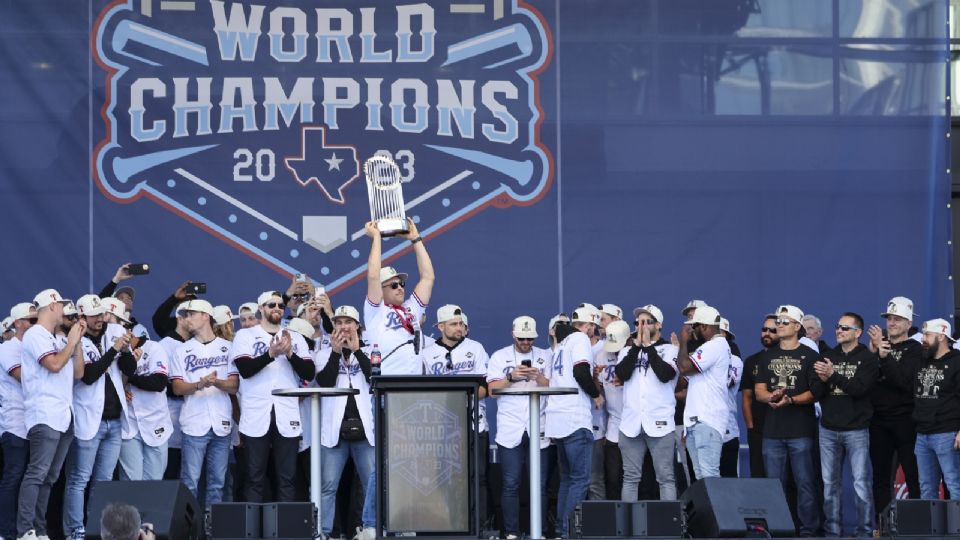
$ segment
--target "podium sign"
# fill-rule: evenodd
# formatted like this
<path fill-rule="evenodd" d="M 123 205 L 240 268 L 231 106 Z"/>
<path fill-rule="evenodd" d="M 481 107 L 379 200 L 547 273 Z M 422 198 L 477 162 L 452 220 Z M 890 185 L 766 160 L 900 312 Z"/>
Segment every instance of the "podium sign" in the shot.
<path fill-rule="evenodd" d="M 449 532 L 469 533 L 470 508 L 467 434 L 470 423 L 466 392 L 434 392 L 390 393 L 385 396 L 387 482 L 386 486 L 387 500 L 385 520 L 386 529 L 392 531 Z"/>

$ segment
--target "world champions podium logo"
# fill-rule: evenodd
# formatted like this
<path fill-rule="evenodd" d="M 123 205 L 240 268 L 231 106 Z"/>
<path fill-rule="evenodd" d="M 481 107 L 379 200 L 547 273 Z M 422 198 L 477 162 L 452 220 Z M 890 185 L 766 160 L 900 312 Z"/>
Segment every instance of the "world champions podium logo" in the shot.
<path fill-rule="evenodd" d="M 541 15 L 522 0 L 398 2 L 324 0 L 267 2 L 126 0 L 113 2 L 98 15 L 92 40 L 94 58 L 106 74 L 106 94 L 100 110 L 106 134 L 93 153 L 93 174 L 102 193 L 116 203 L 155 202 L 283 274 L 308 271 L 333 290 L 362 275 L 368 243 L 362 229 L 370 213 L 360 164 L 373 154 L 391 157 L 400 167 L 406 211 L 425 236 L 439 233 L 487 208 L 532 205 L 547 192 L 552 180 L 552 157 L 540 140 L 540 74 L 549 64 L 552 52 L 549 28 Z M 391 259 L 410 245 L 394 238 L 384 245 L 384 258 Z"/>
<path fill-rule="evenodd" d="M 435 491 L 449 484 L 454 474 L 461 471 L 463 462 L 460 426 L 460 422 L 456 414 L 448 410 L 433 400 L 419 400 L 399 415 L 397 424 L 391 427 L 391 455 L 390 470 L 396 472 L 413 487 L 424 496 L 428 496 Z"/>

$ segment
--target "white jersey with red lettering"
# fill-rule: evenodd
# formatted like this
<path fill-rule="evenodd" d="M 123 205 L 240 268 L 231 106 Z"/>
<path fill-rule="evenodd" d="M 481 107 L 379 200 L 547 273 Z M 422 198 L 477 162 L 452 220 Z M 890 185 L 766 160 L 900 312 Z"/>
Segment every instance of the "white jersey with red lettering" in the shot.
<path fill-rule="evenodd" d="M 72 356 L 59 371 L 54 373 L 42 365 L 42 359 L 58 353 L 67 345 L 66 337 L 59 338 L 39 324 L 35 324 L 23 335 L 21 354 L 21 380 L 24 396 L 30 396 L 25 401 L 24 418 L 27 431 L 36 425 L 43 424 L 63 434 L 69 429 L 73 416 L 74 359 Z"/>
<path fill-rule="evenodd" d="M 423 318 L 427 305 L 423 304 L 414 292 L 401 306 L 388 305 L 382 299 L 380 303 L 374 303 L 365 298 L 363 316 L 366 342 L 378 348 L 382 358 L 381 375 L 419 375 L 423 373 L 423 367 L 420 355 L 416 354 L 413 346 L 414 332 L 411 317 Z M 422 334 L 420 351 L 422 351 L 424 342 Z"/>
<path fill-rule="evenodd" d="M 173 427 L 165 390 L 157 392 L 145 390 L 128 383 L 128 389 L 133 397 L 123 418 L 123 439 L 130 439 L 139 433 L 144 444 L 153 447 L 160 446 L 171 438 Z M 148 340 L 141 344 L 142 355 L 137 362 L 135 376 L 148 376 L 161 374 L 165 377 L 169 376 L 169 362 L 165 348 L 158 343 Z"/>
<path fill-rule="evenodd" d="M 179 380 L 193 385 L 210 373 L 216 373 L 217 379 L 225 379 L 231 376 L 239 376 L 234 365 L 229 362 L 228 355 L 231 343 L 227 340 L 217 337 L 207 343 L 201 343 L 195 337 L 178 347 L 171 361 L 170 376 L 171 381 Z M 233 422 L 232 417 L 232 405 L 228 393 L 211 386 L 186 396 L 180 415 L 181 430 L 185 435 L 202 436 L 212 429 L 215 435 L 223 437 L 230 434 Z"/>
<path fill-rule="evenodd" d="M 550 387 L 572 387 L 579 391 L 575 394 L 550 396 L 547 402 L 545 435 L 551 438 L 564 438 L 580 428 L 592 431 L 592 412 L 594 405 L 589 395 L 584 392 L 574 377 L 574 366 L 585 363 L 592 370 L 593 355 L 589 337 L 582 332 L 576 331 L 566 337 L 552 355 Z"/>
<path fill-rule="evenodd" d="M 0 376 L 0 399 L 2 399 L 2 406 L 0 406 L 0 432 L 8 432 L 22 439 L 27 439 L 27 432 L 24 417 L 24 395 L 20 381 L 13 377 L 13 372 L 21 367 L 21 359 L 22 343 L 18 338 L 14 337 L 0 345 L 0 367 L 4 371 Z"/>

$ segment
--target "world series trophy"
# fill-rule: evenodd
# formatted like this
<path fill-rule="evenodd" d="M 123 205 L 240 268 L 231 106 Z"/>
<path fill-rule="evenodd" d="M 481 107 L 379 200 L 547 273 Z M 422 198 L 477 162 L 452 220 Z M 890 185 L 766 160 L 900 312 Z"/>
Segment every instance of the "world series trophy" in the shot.
<path fill-rule="evenodd" d="M 371 217 L 380 231 L 382 236 L 388 237 L 409 232 L 405 211 L 401 185 L 401 174 L 399 168 L 393 160 L 388 157 L 380 155 L 375 155 L 364 162 L 364 172 L 366 176 Z"/>

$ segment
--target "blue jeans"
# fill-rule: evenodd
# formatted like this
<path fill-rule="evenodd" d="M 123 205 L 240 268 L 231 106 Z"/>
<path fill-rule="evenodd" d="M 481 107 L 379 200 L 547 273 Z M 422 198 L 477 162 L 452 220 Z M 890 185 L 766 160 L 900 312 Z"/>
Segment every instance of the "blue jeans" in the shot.
<path fill-rule="evenodd" d="M 557 522 L 557 533 L 564 538 L 568 538 L 568 520 L 574 508 L 586 498 L 591 478 L 591 468 L 594 439 L 592 431 L 585 428 L 581 428 L 564 438 L 554 439 L 558 449 L 561 470 L 558 494 Z"/>
<path fill-rule="evenodd" d="M 117 465 L 121 446 L 121 419 L 115 420 L 102 420 L 98 430 L 93 438 L 86 441 L 75 438 L 72 445 L 72 451 L 67 460 L 67 472 L 64 501 L 63 528 L 67 535 L 84 530 L 84 492 L 89 482 L 91 498 L 98 482 L 112 480 L 114 471 Z"/>
<path fill-rule="evenodd" d="M 940 499 L 939 491 L 941 475 L 950 493 L 950 499 L 960 499 L 960 453 L 954 447 L 954 441 L 956 433 L 952 432 L 931 434 L 917 434 L 915 449 L 919 474 L 921 494 L 921 499 Z"/>
<path fill-rule="evenodd" d="M 0 479 L 0 536 L 13 539 L 17 537 L 16 521 L 19 490 L 27 465 L 29 454 L 29 441 L 6 431 L 0 438 L 3 456 L 3 470 Z"/>
<path fill-rule="evenodd" d="M 122 441 L 119 460 L 120 464 L 120 480 L 161 480 L 167 464 L 167 443 L 154 447 L 145 444 L 138 432 L 134 438 Z"/>
<path fill-rule="evenodd" d="M 520 536 L 519 509 L 520 511 L 519 492 L 523 477 L 528 469 L 527 464 L 529 453 L 529 435 L 524 434 L 519 445 L 514 448 L 507 448 L 498 444 L 498 454 L 500 461 L 502 473 L 502 490 L 501 503 L 503 518 L 503 526 L 505 533 Z M 547 483 L 549 479 L 550 462 L 548 449 L 540 449 L 540 470 L 541 508 L 542 512 L 546 512 L 547 498 Z"/>
<path fill-rule="evenodd" d="M 702 422 L 698 422 L 687 428 L 687 440 L 686 447 L 689 452 L 697 479 L 720 476 L 720 459 L 723 445 L 722 434 L 712 427 Z"/>
<path fill-rule="evenodd" d="M 375 474 L 375 455 L 374 448 L 365 439 L 357 441 L 345 441 L 341 439 L 336 447 L 331 448 L 323 447 L 321 453 L 321 524 L 323 533 L 329 534 L 332 529 L 337 492 L 343 470 L 348 457 L 352 457 L 359 479 L 369 478 L 371 474 Z"/>
<path fill-rule="evenodd" d="M 362 526 L 365 528 L 376 528 L 376 501 L 377 487 L 376 470 L 374 466 L 374 470 L 370 473 L 365 485 L 365 492 L 364 503 L 362 511 Z M 361 480 L 364 477 L 360 476 Z"/>
<path fill-rule="evenodd" d="M 870 459 L 869 428 L 850 431 L 834 431 L 820 426 L 819 435 L 822 474 L 824 485 L 824 510 L 825 516 L 824 531 L 826 536 L 840 536 L 842 532 L 841 513 L 842 475 L 844 456 L 848 457 L 854 484 L 857 514 L 858 518 L 854 536 L 863 537 L 872 536 L 874 528 L 874 512 L 872 468 Z"/>
<path fill-rule="evenodd" d="M 763 449 L 767 477 L 780 479 L 782 484 L 786 486 L 788 482 L 788 473 L 787 462 L 789 461 L 795 483 L 797 487 L 797 512 L 800 523 L 800 536 L 812 536 L 816 534 L 820 526 L 820 520 L 814 479 L 813 454 L 813 438 L 778 439 L 763 438 Z"/>
<path fill-rule="evenodd" d="M 221 502 L 231 442 L 231 435 L 217 436 L 211 429 L 206 434 L 199 436 L 183 435 L 181 454 L 181 480 L 184 484 L 205 507 Z M 207 469 L 205 497 L 201 499 L 197 489 L 204 461 Z"/>

